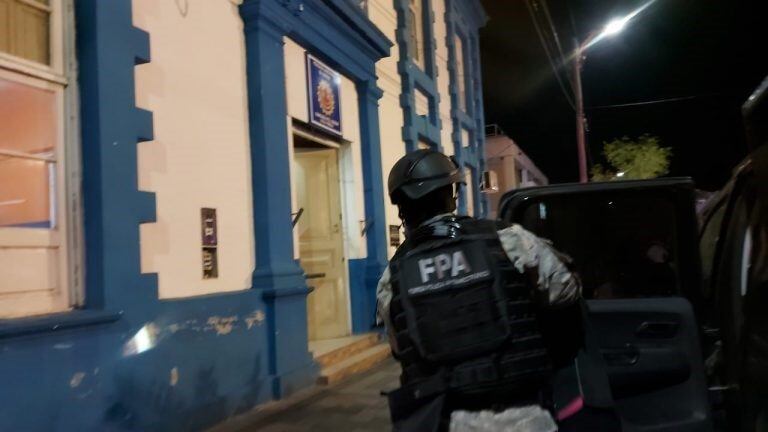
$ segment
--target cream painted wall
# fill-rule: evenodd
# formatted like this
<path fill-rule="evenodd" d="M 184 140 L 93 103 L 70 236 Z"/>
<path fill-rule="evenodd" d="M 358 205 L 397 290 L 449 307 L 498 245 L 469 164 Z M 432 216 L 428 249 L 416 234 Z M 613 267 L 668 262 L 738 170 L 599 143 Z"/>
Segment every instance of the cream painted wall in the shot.
<path fill-rule="evenodd" d="M 376 66 L 378 85 L 385 93 L 379 102 L 380 134 L 382 154 L 382 171 L 385 187 L 389 172 L 394 163 L 406 152 L 402 137 L 403 113 L 400 106 L 401 82 L 397 67 L 400 54 L 399 47 L 396 43 L 392 48 L 390 57 L 380 60 Z M 435 19 L 434 32 L 436 43 L 437 85 L 440 96 L 439 110 L 442 126 L 440 138 L 444 151 L 451 156 L 455 152 L 451 141 L 452 125 L 450 114 L 449 76 L 447 67 L 448 55 L 446 42 L 445 9 L 445 0 L 431 0 Z M 397 41 L 395 36 L 397 24 L 396 13 L 392 0 L 370 0 L 368 8 L 369 19 L 392 41 Z M 386 224 L 399 226 L 401 222 L 397 214 L 397 208 L 387 202 L 385 207 L 386 213 Z M 417 113 L 422 114 L 427 113 L 426 97 L 416 94 Z M 390 258 L 397 248 L 388 246 Z M 389 232 L 387 228 L 387 244 L 389 245 Z M 405 236 L 401 229 L 401 240 Z"/>
<path fill-rule="evenodd" d="M 354 83 L 346 77 L 342 77 L 342 121 L 344 137 L 349 142 L 342 147 L 340 164 L 342 187 L 342 203 L 346 256 L 350 259 L 367 258 L 367 244 L 366 235 L 361 235 L 361 222 L 365 220 L 365 213 L 364 204 L 361 145 L 358 94 Z"/>
<path fill-rule="evenodd" d="M 343 138 L 345 143 L 341 145 L 339 162 L 341 185 L 343 231 L 345 254 L 348 259 L 367 258 L 366 236 L 361 236 L 361 221 L 365 219 L 361 150 L 360 125 L 357 89 L 351 80 L 343 76 L 340 91 L 341 101 L 341 118 Z M 287 106 L 287 124 L 290 132 L 293 118 L 308 123 L 308 95 L 307 91 L 305 49 L 290 38 L 284 38 L 285 74 Z M 294 231 L 294 256 L 299 259 L 298 234 Z M 295 187 L 291 191 L 293 212 L 298 212 Z M 289 151 L 292 158 L 293 152 L 292 137 L 289 137 Z"/>
<path fill-rule="evenodd" d="M 136 67 L 136 104 L 153 112 L 155 141 L 139 144 L 139 189 L 157 193 L 157 223 L 141 225 L 142 271 L 159 273 L 159 298 L 175 298 L 246 289 L 251 287 L 251 274 L 254 267 L 254 254 L 249 152 L 244 42 L 242 24 L 235 5 L 226 1 L 192 1 L 184 17 L 173 1 L 133 0 L 134 24 L 150 33 L 152 62 Z M 219 278 L 206 280 L 202 279 L 201 226 L 201 207 L 217 208 L 219 239 Z"/>
<path fill-rule="evenodd" d="M 391 50 L 391 56 L 378 61 L 376 69 L 378 79 L 377 83 L 384 93 L 379 103 L 380 138 L 382 157 L 382 172 L 385 189 L 389 172 L 394 163 L 405 153 L 405 145 L 402 138 L 403 112 L 400 106 L 401 81 L 397 66 L 400 54 L 399 46 L 396 42 Z M 369 18 L 392 42 L 396 41 L 397 18 L 393 0 L 371 0 L 368 8 Z M 387 191 L 384 190 L 386 225 L 401 225 L 397 213 L 397 208 L 389 203 Z M 389 258 L 393 255 L 396 248 L 388 245 Z M 387 227 L 387 245 L 390 244 L 389 231 Z M 401 231 L 401 239 L 405 237 Z"/>

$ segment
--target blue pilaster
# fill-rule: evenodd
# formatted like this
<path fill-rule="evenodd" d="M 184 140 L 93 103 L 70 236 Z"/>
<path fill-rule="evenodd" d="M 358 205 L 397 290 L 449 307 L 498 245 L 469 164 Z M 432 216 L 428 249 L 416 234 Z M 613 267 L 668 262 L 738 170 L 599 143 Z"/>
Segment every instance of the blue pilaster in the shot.
<path fill-rule="evenodd" d="M 461 187 L 459 192 L 458 211 L 463 214 L 467 214 L 467 188 L 472 188 L 474 200 L 474 214 L 480 217 L 485 217 L 487 213 L 487 199 L 479 190 L 479 178 L 485 167 L 484 154 L 484 120 L 479 58 L 478 29 L 486 23 L 487 18 L 478 0 L 446 0 L 445 20 L 446 24 L 446 43 L 448 50 L 449 89 L 453 130 L 451 137 L 455 155 L 467 175 L 468 184 Z M 465 70 L 466 110 L 460 106 L 460 90 L 457 66 L 458 56 L 463 54 Z M 459 53 L 455 41 L 456 35 L 462 39 L 463 53 Z M 469 134 L 469 143 L 463 142 L 463 130 Z M 474 178 L 470 175 L 473 170 L 475 174 Z"/>
<path fill-rule="evenodd" d="M 313 377 L 313 360 L 307 348 L 307 314 L 305 297 L 308 291 L 301 268 L 293 258 L 293 241 L 291 217 L 288 135 L 286 120 L 286 101 L 283 38 L 289 28 L 276 20 L 265 19 L 261 1 L 247 1 L 240 8 L 245 28 L 246 66 L 248 85 L 249 131 L 251 152 L 254 230 L 256 249 L 256 268 L 253 274 L 253 288 L 262 290 L 267 307 L 268 338 L 270 351 L 269 372 L 273 379 L 273 395 L 278 397 L 309 384 Z"/>
<path fill-rule="evenodd" d="M 377 87 L 374 80 L 359 81 L 357 87 L 361 128 L 364 191 L 366 196 L 365 205 L 365 213 L 370 222 L 367 233 L 367 244 L 368 254 L 365 272 L 364 292 L 362 296 L 362 304 L 366 306 L 361 310 L 353 311 L 357 318 L 353 317 L 354 331 L 359 332 L 368 331 L 374 324 L 376 301 L 375 291 L 378 280 L 387 264 L 387 247 L 385 243 L 386 236 L 385 199 L 381 165 L 381 152 L 379 127 L 378 102 L 384 93 Z"/>
<path fill-rule="evenodd" d="M 388 53 L 390 43 L 358 10 L 345 0 L 324 0 L 315 2 L 247 0 L 240 6 L 245 32 L 254 219 L 256 254 L 256 268 L 253 275 L 253 287 L 262 291 L 267 308 L 267 318 L 270 353 L 268 362 L 274 396 L 280 397 L 306 385 L 313 379 L 316 369 L 307 347 L 307 288 L 302 269 L 293 258 L 288 140 L 283 37 L 290 37 L 355 82 L 359 92 L 360 125 L 362 144 L 366 218 L 371 224 L 368 235 L 368 255 L 364 287 L 352 287 L 353 320 L 357 327 L 371 327 L 360 317 L 368 314 L 372 289 L 369 281 L 374 273 L 378 275 L 385 265 L 386 251 L 383 247 L 385 239 L 377 101 L 380 96 L 375 86 L 375 61 Z"/>
<path fill-rule="evenodd" d="M 411 53 L 414 48 L 410 46 L 409 37 L 412 30 L 408 18 L 409 0 L 394 0 L 395 9 L 397 14 L 397 22 L 396 39 L 400 49 L 400 56 L 398 62 L 398 69 L 401 79 L 401 86 L 400 105 L 403 111 L 403 120 L 402 137 L 405 144 L 405 151 L 409 152 L 418 149 L 419 140 L 430 144 L 434 149 L 442 150 L 441 137 L 440 131 L 442 126 L 439 113 L 440 97 L 436 82 L 437 72 L 435 53 L 436 42 L 434 36 L 434 14 L 431 0 L 421 0 L 424 17 L 416 17 L 423 20 L 423 45 L 421 49 L 425 58 L 423 70 L 415 63 Z M 428 100 L 428 115 L 418 115 L 416 108 L 416 93 L 422 93 Z"/>
<path fill-rule="evenodd" d="M 469 58 L 472 69 L 472 88 L 475 110 L 474 114 L 475 136 L 473 141 L 475 146 L 475 157 L 478 176 L 482 175 L 486 168 L 485 149 L 485 124 L 480 57 L 479 36 L 476 31 L 470 38 L 470 54 Z M 479 185 L 480 178 L 476 184 L 475 183 L 477 200 L 479 216 L 484 217 L 488 216 L 488 206 L 489 204 L 487 195 L 480 193 Z"/>
<path fill-rule="evenodd" d="M 139 224 L 155 221 L 155 195 L 137 190 L 137 143 L 153 139 L 153 113 L 135 107 L 134 65 L 149 62 L 149 38 L 147 33 L 133 26 L 131 20 L 131 1 L 117 0 L 106 5 L 96 0 L 81 0 L 76 3 L 77 25 L 77 49 L 80 73 L 82 141 L 82 165 L 84 206 L 85 264 L 86 307 L 92 309 L 145 309 L 145 304 L 154 302 L 157 297 L 156 277 L 140 274 Z"/>

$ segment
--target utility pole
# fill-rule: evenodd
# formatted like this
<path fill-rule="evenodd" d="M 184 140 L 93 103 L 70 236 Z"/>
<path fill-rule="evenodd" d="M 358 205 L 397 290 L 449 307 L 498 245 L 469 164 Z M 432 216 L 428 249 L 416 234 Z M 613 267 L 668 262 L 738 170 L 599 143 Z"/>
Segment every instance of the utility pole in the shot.
<path fill-rule="evenodd" d="M 581 79 L 581 73 L 583 58 L 583 49 L 581 44 L 579 44 L 578 40 L 574 39 L 576 47 L 576 56 L 573 62 L 573 79 L 576 109 L 576 124 L 579 174 L 579 179 L 580 183 L 588 183 L 588 178 L 586 156 L 586 147 L 585 124 L 584 108 Z"/>

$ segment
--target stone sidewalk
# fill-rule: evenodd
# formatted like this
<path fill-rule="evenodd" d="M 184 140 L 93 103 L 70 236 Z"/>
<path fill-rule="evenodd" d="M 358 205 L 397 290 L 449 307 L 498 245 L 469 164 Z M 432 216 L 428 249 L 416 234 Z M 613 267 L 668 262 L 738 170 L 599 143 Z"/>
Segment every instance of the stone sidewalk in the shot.
<path fill-rule="evenodd" d="M 391 390 L 397 387 L 400 370 L 399 365 L 391 358 L 375 368 L 352 377 L 335 385 L 327 387 L 316 387 L 283 401 L 280 401 L 215 428 L 208 432 L 283 432 L 316 431 L 360 432 L 382 432 L 391 430 L 388 407 L 386 398 L 380 395 L 381 390 Z"/>

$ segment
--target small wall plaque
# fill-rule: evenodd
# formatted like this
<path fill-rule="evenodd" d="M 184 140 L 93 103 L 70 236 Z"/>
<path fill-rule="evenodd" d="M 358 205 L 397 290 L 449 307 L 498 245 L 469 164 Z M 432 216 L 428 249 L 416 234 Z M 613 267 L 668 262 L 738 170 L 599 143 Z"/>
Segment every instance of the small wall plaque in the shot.
<path fill-rule="evenodd" d="M 202 257 L 203 279 L 210 279 L 218 277 L 218 241 L 217 224 L 216 209 L 210 208 L 201 208 L 201 227 Z"/>
<path fill-rule="evenodd" d="M 218 278 L 218 262 L 217 249 L 214 247 L 204 247 L 202 250 L 202 256 L 203 278 L 207 279 Z"/>
<path fill-rule="evenodd" d="M 201 210 L 202 242 L 203 246 L 217 246 L 217 228 L 216 209 L 210 208 L 202 208 Z"/>
<path fill-rule="evenodd" d="M 400 226 L 396 225 L 389 225 L 390 242 L 390 246 L 398 247 L 401 243 L 400 234 Z"/>

